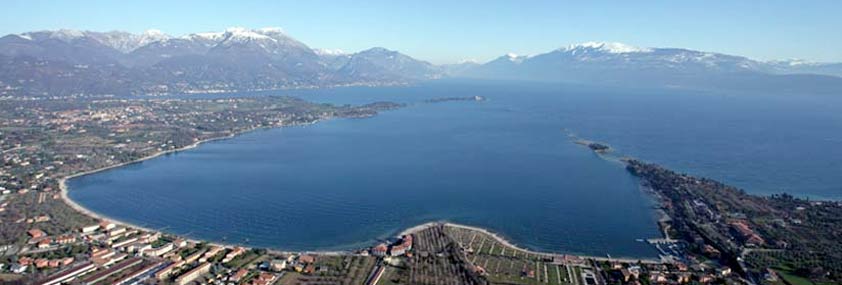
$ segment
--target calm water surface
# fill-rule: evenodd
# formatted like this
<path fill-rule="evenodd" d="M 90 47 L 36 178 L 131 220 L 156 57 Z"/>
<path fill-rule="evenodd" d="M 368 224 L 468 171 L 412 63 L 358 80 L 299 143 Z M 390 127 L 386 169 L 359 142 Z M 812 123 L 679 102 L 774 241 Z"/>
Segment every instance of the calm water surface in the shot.
<path fill-rule="evenodd" d="M 333 120 L 309 126 L 256 131 L 232 139 L 207 143 L 201 147 L 69 181 L 72 198 L 91 210 L 121 220 L 197 238 L 290 250 L 322 250 L 351 249 L 369 245 L 408 227 L 428 221 L 445 220 L 489 228 L 528 248 L 549 251 L 621 256 L 653 256 L 656 251 L 635 239 L 659 236 L 651 202 L 638 188 L 638 182 L 618 163 L 601 158 L 570 141 L 568 133 L 609 143 L 621 152 L 694 174 L 708 176 L 763 194 L 785 191 L 807 196 L 839 199 L 842 195 L 842 150 L 842 101 L 805 96 L 710 94 L 666 91 L 610 90 L 567 86 L 512 83 L 501 84 L 441 82 L 412 87 L 360 88 L 276 92 L 316 101 L 340 104 L 357 104 L 380 100 L 413 103 L 407 108 L 386 112 L 372 118 Z M 488 98 L 482 102 L 465 101 L 430 104 L 418 103 L 428 98 L 478 95 Z M 234 96 L 258 96 L 266 94 L 248 93 Z"/>

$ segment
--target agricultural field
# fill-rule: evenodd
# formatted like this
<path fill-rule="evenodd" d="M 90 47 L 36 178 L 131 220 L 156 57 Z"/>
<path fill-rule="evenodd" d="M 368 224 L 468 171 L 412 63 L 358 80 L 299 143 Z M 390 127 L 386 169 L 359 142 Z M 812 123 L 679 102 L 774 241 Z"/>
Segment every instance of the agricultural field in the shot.
<path fill-rule="evenodd" d="M 595 272 L 584 259 L 576 257 L 533 252 L 515 247 L 485 231 L 451 224 L 435 224 L 412 233 L 415 242 L 412 255 L 406 257 L 388 258 L 388 266 L 377 284 L 440 284 L 444 285 L 455 284 L 539 284 L 594 285 L 601 282 L 593 273 L 586 283 L 582 273 Z"/>
<path fill-rule="evenodd" d="M 298 272 L 287 272 L 277 284 L 288 284 L 292 285 L 297 284 L 301 285 L 314 284 L 334 284 L 338 285 L 353 284 L 364 284 L 368 276 L 374 267 L 377 260 L 373 257 L 367 256 L 350 255 L 344 256 L 330 256 L 322 255 L 317 257 L 313 267 L 315 271 L 311 274 L 306 275 Z"/>
<path fill-rule="evenodd" d="M 567 259 L 561 258 L 557 255 L 551 255 L 532 252 L 517 248 L 502 242 L 496 237 L 486 232 L 455 226 L 449 225 L 445 227 L 445 232 L 462 248 L 469 262 L 482 272 L 490 284 L 571 284 L 575 285 L 584 284 L 581 277 L 584 269 L 591 268 L 580 259 Z"/>
<path fill-rule="evenodd" d="M 408 259 L 409 284 L 485 284 L 457 242 L 447 233 L 445 225 L 435 225 L 414 234 L 414 255 Z"/>

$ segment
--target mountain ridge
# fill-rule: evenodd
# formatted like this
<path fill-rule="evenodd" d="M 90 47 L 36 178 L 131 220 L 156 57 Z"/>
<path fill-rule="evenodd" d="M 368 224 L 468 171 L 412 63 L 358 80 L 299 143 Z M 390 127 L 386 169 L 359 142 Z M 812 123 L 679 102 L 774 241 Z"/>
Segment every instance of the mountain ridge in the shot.
<path fill-rule="evenodd" d="M 763 91 L 777 91 L 815 93 L 842 94 L 842 77 L 835 75 L 834 65 L 813 65 L 828 68 L 824 70 L 817 68 L 797 70 L 768 62 L 753 60 L 746 57 L 678 48 L 641 48 L 619 43 L 588 42 L 567 46 L 544 53 L 526 56 L 509 53 L 483 64 L 459 69 L 451 67 L 450 70 L 460 70 L 450 76 L 484 79 L 517 80 L 606 85 L 625 87 L 659 87 L 714 90 L 729 89 Z"/>
<path fill-rule="evenodd" d="M 371 54 L 366 51 L 350 54 L 328 53 L 320 52 L 289 36 L 281 28 L 268 28 L 252 29 L 235 27 L 219 32 L 194 33 L 182 36 L 171 36 L 157 30 L 149 30 L 141 34 L 133 34 L 119 31 L 101 32 L 70 30 L 40 31 L 6 35 L 0 39 L 0 57 L 5 65 L 0 71 L 0 96 L 30 96 L 34 97 L 106 94 L 138 95 L 229 91 L 238 91 L 358 85 L 384 85 L 407 84 L 417 80 L 433 78 L 438 73 L 435 66 L 394 51 Z M 95 79 L 110 84 L 90 83 Z M 348 61 L 336 60 L 347 55 Z M 92 85 L 109 87 L 93 88 Z"/>
<path fill-rule="evenodd" d="M 589 42 L 573 44 L 540 54 L 526 56 L 507 54 L 484 63 L 469 62 L 456 64 L 435 65 L 386 48 L 376 47 L 352 53 L 336 50 L 312 48 L 290 36 L 280 28 L 273 27 L 254 29 L 235 27 L 221 31 L 172 36 L 154 29 L 138 34 L 118 31 L 100 32 L 63 29 L 51 31 L 38 31 L 7 35 L 0 38 L 0 97 L 32 96 L 31 97 L 110 94 L 123 95 L 141 95 L 327 87 L 353 85 L 399 85 L 446 77 L 542 81 L 629 86 L 653 86 L 687 88 L 740 87 L 738 77 L 746 80 L 746 86 L 780 86 L 780 82 L 764 83 L 769 80 L 812 82 L 823 85 L 815 89 L 836 92 L 842 84 L 842 64 L 807 63 L 799 61 L 757 61 L 746 57 L 676 48 L 639 47 L 615 42 Z"/>

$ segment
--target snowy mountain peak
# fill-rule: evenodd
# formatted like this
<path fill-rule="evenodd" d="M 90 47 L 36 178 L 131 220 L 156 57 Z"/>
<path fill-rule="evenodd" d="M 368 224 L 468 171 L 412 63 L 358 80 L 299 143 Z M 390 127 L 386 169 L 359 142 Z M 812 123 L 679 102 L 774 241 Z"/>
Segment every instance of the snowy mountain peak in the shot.
<path fill-rule="evenodd" d="M 90 32 L 88 35 L 105 45 L 113 48 L 125 53 L 131 52 L 139 48 L 155 42 L 165 41 L 172 37 L 159 30 L 149 29 L 140 34 L 135 34 L 124 32 L 115 31 L 103 33 Z"/>
<path fill-rule="evenodd" d="M 559 50 L 566 52 L 571 52 L 575 53 L 578 51 L 597 50 L 603 52 L 615 54 L 628 53 L 637 53 L 650 52 L 653 50 L 649 48 L 644 48 L 638 47 L 616 42 L 587 42 L 583 43 L 570 45 L 567 47 Z"/>
<path fill-rule="evenodd" d="M 85 36 L 85 33 L 81 31 L 77 30 L 69 29 L 61 29 L 50 33 L 50 38 L 53 38 L 58 39 L 64 41 L 68 41 L 83 37 Z"/>
<path fill-rule="evenodd" d="M 145 31 L 137 38 L 137 47 L 143 46 L 150 43 L 160 41 L 167 40 L 173 37 L 166 34 L 159 30 L 154 29 L 150 29 Z"/>
<path fill-rule="evenodd" d="M 161 31 L 156 29 L 149 29 L 145 31 L 144 31 L 142 35 L 142 36 L 152 38 L 169 38 L 169 36 Z"/>
<path fill-rule="evenodd" d="M 313 50 L 317 55 L 324 56 L 336 56 L 347 55 L 348 53 L 340 49 L 328 49 L 318 48 Z"/>
<path fill-rule="evenodd" d="M 262 40 L 269 40 L 276 41 L 275 39 L 265 34 L 260 32 L 260 30 L 251 30 L 246 28 L 238 27 L 232 27 L 225 30 L 225 41 L 239 41 Z"/>
<path fill-rule="evenodd" d="M 184 39 L 192 39 L 209 40 L 214 41 L 222 39 L 225 34 L 224 32 L 204 32 L 202 33 L 196 33 L 192 34 L 182 37 Z"/>
<path fill-rule="evenodd" d="M 519 63 L 528 58 L 530 57 L 526 55 L 519 55 L 515 53 L 511 53 L 511 52 L 503 56 L 506 60 L 517 63 Z"/>

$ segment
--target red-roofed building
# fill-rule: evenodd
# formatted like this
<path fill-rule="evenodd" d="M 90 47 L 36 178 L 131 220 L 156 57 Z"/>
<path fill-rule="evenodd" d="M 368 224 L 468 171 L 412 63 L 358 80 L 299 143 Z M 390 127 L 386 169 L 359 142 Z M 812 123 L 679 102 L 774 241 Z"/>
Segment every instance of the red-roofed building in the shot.
<path fill-rule="evenodd" d="M 55 242 L 59 244 L 67 244 L 72 243 L 76 241 L 76 237 L 72 235 L 64 235 L 56 237 Z"/>
<path fill-rule="evenodd" d="M 33 239 L 41 238 L 46 236 L 46 233 L 39 229 L 32 229 L 27 232 Z"/>
<path fill-rule="evenodd" d="M 753 235 L 748 236 L 745 241 L 746 244 L 749 245 L 759 246 L 764 244 L 765 242 L 765 240 L 760 237 L 760 236 L 756 234 L 751 234 Z"/>
<path fill-rule="evenodd" d="M 61 260 L 61 266 L 64 266 L 69 265 L 73 263 L 75 259 L 72 257 L 68 257 Z"/>
<path fill-rule="evenodd" d="M 36 268 L 45 268 L 49 266 L 49 260 L 43 258 L 39 258 L 34 261 L 34 264 Z"/>
<path fill-rule="evenodd" d="M 738 221 L 730 223 L 730 224 L 741 240 L 748 246 L 758 246 L 763 244 L 766 242 L 758 235 L 743 221 Z"/>
<path fill-rule="evenodd" d="M 409 247 L 403 244 L 398 244 L 393 246 L 392 247 L 390 253 L 391 256 L 400 256 L 406 254 Z"/>
<path fill-rule="evenodd" d="M 309 255 L 302 255 L 300 256 L 299 256 L 298 260 L 300 263 L 309 264 L 314 263 L 315 261 L 315 256 Z"/>
<path fill-rule="evenodd" d="M 405 254 L 410 250 L 411 250 L 413 242 L 413 239 L 411 235 L 404 235 L 400 243 L 393 246 L 392 247 L 390 253 L 391 256 L 400 256 Z"/>
<path fill-rule="evenodd" d="M 745 236 L 752 234 L 753 234 L 753 231 L 749 228 L 747 224 L 746 224 L 742 221 L 735 221 L 737 222 L 733 222 L 730 224 L 735 231 L 739 234 Z"/>
<path fill-rule="evenodd" d="M 273 283 L 277 278 L 277 276 L 273 274 L 266 272 L 261 272 L 256 278 L 251 281 L 251 285 L 268 285 Z"/>
<path fill-rule="evenodd" d="M 386 244 L 383 244 L 381 243 L 371 249 L 371 254 L 375 256 L 384 256 L 387 254 L 388 248 Z"/>
<path fill-rule="evenodd" d="M 100 248 L 94 247 L 91 249 L 91 253 L 92 257 L 101 257 L 104 255 L 111 253 L 111 250 L 106 248 Z"/>
<path fill-rule="evenodd" d="M 48 238 L 47 238 L 40 240 L 38 243 L 38 248 L 44 249 L 45 248 L 49 248 L 51 244 L 51 240 Z"/>
<path fill-rule="evenodd" d="M 49 265 L 47 265 L 51 268 L 55 268 L 60 266 L 61 264 L 61 260 L 59 259 L 52 259 L 54 260 L 49 260 Z"/>
<path fill-rule="evenodd" d="M 34 260 L 32 258 L 28 257 L 21 257 L 18 259 L 18 263 L 23 266 L 28 266 L 32 264 Z"/>
<path fill-rule="evenodd" d="M 238 256 L 246 252 L 245 248 L 240 247 L 236 247 L 224 257 L 222 261 L 223 263 L 227 263 L 231 261 Z"/>
<path fill-rule="evenodd" d="M 240 282 L 249 272 L 250 271 L 244 268 L 239 270 L 229 278 L 229 281 L 234 282 Z"/>

